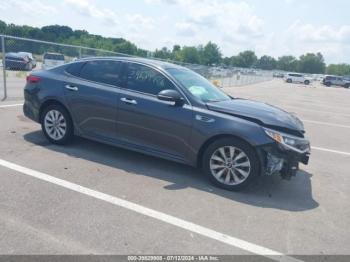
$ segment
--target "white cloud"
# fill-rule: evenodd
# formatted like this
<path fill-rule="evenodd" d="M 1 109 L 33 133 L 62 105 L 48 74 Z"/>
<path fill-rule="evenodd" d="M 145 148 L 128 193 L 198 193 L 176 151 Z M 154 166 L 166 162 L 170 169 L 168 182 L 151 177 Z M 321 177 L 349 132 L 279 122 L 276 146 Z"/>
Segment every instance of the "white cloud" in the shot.
<path fill-rule="evenodd" d="M 350 52 L 350 24 L 345 17 L 327 18 L 323 16 L 316 19 L 311 13 L 306 19 L 302 14 L 289 12 L 287 6 L 291 4 L 297 9 L 306 11 L 317 8 L 298 0 L 283 0 L 282 4 L 287 10 L 282 10 L 274 17 L 275 12 L 262 12 L 260 8 L 258 11 L 254 5 L 259 6 L 255 1 L 241 0 L 144 0 L 136 5 L 125 1 L 122 5 L 112 1 L 84 0 L 65 0 L 61 2 L 38 0 L 6 0 L 0 5 L 0 9 L 3 15 L 1 20 L 12 23 L 39 26 L 54 24 L 68 25 L 75 29 L 84 29 L 92 33 L 115 37 L 122 37 L 135 43 L 141 48 L 152 50 L 165 46 L 172 48 L 173 44 L 188 45 L 195 45 L 204 44 L 211 41 L 219 45 L 224 56 L 231 56 L 248 49 L 256 51 L 259 56 L 264 54 L 271 55 L 276 57 L 287 54 L 298 56 L 306 52 L 322 52 L 325 56 L 327 62 L 349 62 Z M 274 4 L 266 2 L 266 10 L 276 8 Z M 310 22 L 304 24 L 304 19 Z"/>
<path fill-rule="evenodd" d="M 144 16 L 140 14 L 127 14 L 126 16 L 129 27 L 130 29 L 130 25 L 134 32 L 135 31 L 139 31 L 141 32 L 145 30 L 150 30 L 154 28 L 155 27 L 154 23 L 155 23 L 153 18 Z"/>
<path fill-rule="evenodd" d="M 263 19 L 257 16 L 253 7 L 245 2 L 234 2 L 222 0 L 204 0 L 200 1 L 194 0 L 177 0 L 177 5 L 185 15 L 176 24 L 175 29 L 179 37 L 184 37 L 189 40 L 185 43 L 194 45 L 203 44 L 209 41 L 218 43 L 225 55 L 232 55 L 241 49 L 254 49 L 254 46 L 251 45 L 252 39 L 258 39 L 264 37 L 264 23 Z"/>
<path fill-rule="evenodd" d="M 49 4 L 45 2 L 47 1 L 35 0 L 29 0 L 25 1 L 15 0 L 8 0 L 1 3 L 1 8 L 2 10 L 6 10 L 13 9 L 19 11 L 24 12 L 29 16 L 34 16 L 47 15 L 48 13 L 52 14 L 56 14 L 57 12 L 56 8 L 55 7 Z"/>
<path fill-rule="evenodd" d="M 327 43 L 349 43 L 350 37 L 350 25 L 344 25 L 339 27 L 335 27 L 328 25 L 317 26 L 310 24 L 304 24 L 299 20 L 297 20 L 289 27 L 287 31 L 293 39 L 298 39 L 305 42 L 314 42 L 318 43 L 322 42 Z"/>
<path fill-rule="evenodd" d="M 80 14 L 84 16 L 85 16 L 102 20 L 104 23 L 109 24 L 115 25 L 119 24 L 119 20 L 117 18 L 117 14 L 109 9 L 105 8 L 101 8 L 93 4 L 91 1 L 87 0 L 65 0 L 66 3 L 71 6 Z"/>
<path fill-rule="evenodd" d="M 196 33 L 196 28 L 191 23 L 185 22 L 179 22 L 175 24 L 175 28 L 179 36 L 189 37 L 193 37 Z"/>

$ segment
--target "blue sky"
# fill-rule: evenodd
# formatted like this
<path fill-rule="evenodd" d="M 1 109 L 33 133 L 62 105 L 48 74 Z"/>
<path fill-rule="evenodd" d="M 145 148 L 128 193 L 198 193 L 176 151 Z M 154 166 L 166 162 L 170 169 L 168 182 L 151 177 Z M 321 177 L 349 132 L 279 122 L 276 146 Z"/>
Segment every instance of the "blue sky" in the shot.
<path fill-rule="evenodd" d="M 175 44 L 186 45 L 197 45 L 212 41 L 218 44 L 225 56 L 231 56 L 248 49 L 255 51 L 259 56 L 265 54 L 276 57 L 286 54 L 298 56 L 307 52 L 323 52 L 327 63 L 350 62 L 350 1 L 346 0 L 321 1 L 313 0 L 244 0 L 240 1 L 230 0 L 113 0 L 64 0 L 60 1 L 46 0 L 8 0 L 0 5 L 0 19 L 8 23 L 25 24 L 39 27 L 52 24 L 68 25 L 74 29 L 84 29 L 92 33 L 115 37 L 122 37 L 136 43 L 139 47 L 152 50 L 166 46 L 170 48 Z"/>

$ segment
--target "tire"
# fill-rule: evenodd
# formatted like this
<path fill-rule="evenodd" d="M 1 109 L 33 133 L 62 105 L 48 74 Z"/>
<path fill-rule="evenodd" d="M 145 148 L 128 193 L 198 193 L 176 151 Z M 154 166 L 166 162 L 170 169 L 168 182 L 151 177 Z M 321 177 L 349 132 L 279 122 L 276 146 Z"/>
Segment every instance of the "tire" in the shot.
<path fill-rule="evenodd" d="M 288 83 L 292 83 L 292 79 L 287 79 L 286 83 L 287 82 Z"/>
<path fill-rule="evenodd" d="M 215 185 L 224 189 L 232 191 L 238 191 L 243 189 L 249 185 L 260 173 L 260 162 L 256 152 L 250 145 L 241 140 L 231 137 L 233 138 L 223 138 L 215 141 L 207 147 L 203 155 L 202 162 L 202 167 L 203 171 L 211 182 Z M 224 148 L 224 152 L 227 158 L 232 160 L 227 163 L 224 163 L 222 155 L 222 148 Z M 234 157 L 229 157 L 230 153 L 230 147 L 235 149 L 231 154 Z M 229 182 L 221 181 L 219 180 L 226 180 L 229 174 Z M 223 168 L 214 168 L 218 166 L 226 166 Z M 233 165 L 242 165 L 236 168 Z M 221 154 L 221 160 L 217 161 L 220 157 Z M 247 163 L 249 164 L 249 168 L 247 167 Z M 242 152 L 245 156 L 241 155 Z M 216 171 L 216 177 L 214 176 Z"/>
<path fill-rule="evenodd" d="M 350 87 L 350 84 L 347 84 L 343 87 L 348 88 Z"/>
<path fill-rule="evenodd" d="M 304 83 L 305 85 L 309 85 L 310 83 L 310 81 L 309 80 L 305 80 Z"/>
<path fill-rule="evenodd" d="M 325 85 L 328 87 L 332 86 L 331 85 L 331 83 L 329 82 L 325 82 Z"/>
<path fill-rule="evenodd" d="M 67 144 L 73 140 L 74 134 L 74 129 L 72 121 L 70 116 L 66 109 L 62 106 L 57 104 L 52 104 L 43 109 L 41 116 L 41 124 L 42 130 L 44 134 L 49 141 L 54 144 L 62 145 Z"/>

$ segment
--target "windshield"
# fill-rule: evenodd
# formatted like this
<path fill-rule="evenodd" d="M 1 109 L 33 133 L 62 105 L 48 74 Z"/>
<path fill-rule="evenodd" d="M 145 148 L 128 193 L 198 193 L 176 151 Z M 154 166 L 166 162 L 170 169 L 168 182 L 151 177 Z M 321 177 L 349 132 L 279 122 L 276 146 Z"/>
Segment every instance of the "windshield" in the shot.
<path fill-rule="evenodd" d="M 203 77 L 196 73 L 192 71 L 185 69 L 170 68 L 166 70 L 190 92 L 190 93 L 204 102 L 215 102 L 219 101 L 230 100 L 230 97 L 221 91 L 207 80 Z"/>

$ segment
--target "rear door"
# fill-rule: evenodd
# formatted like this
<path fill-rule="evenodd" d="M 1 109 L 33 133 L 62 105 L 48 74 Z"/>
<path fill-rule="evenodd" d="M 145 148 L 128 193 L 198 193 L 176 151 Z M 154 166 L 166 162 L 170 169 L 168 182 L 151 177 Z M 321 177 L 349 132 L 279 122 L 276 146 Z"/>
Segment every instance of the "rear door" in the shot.
<path fill-rule="evenodd" d="M 120 96 L 118 106 L 118 136 L 123 142 L 136 149 L 145 150 L 155 154 L 181 161 L 185 161 L 189 148 L 189 140 L 192 124 L 192 108 L 189 103 L 180 106 L 176 106 L 171 102 L 162 101 L 157 98 L 157 94 L 161 91 L 167 89 L 177 89 L 171 81 L 159 71 L 142 64 L 132 63 L 127 63 L 127 76 L 125 88 L 120 91 Z"/>
<path fill-rule="evenodd" d="M 68 75 L 65 85 L 65 95 L 76 125 L 79 130 L 83 135 L 104 140 L 112 140 L 116 138 L 116 127 L 117 105 L 119 98 L 119 87 L 122 81 L 121 72 L 121 68 L 122 62 L 111 60 L 94 60 L 96 61 L 81 62 L 75 63 L 67 69 Z"/>
<path fill-rule="evenodd" d="M 297 82 L 304 82 L 304 79 L 303 75 L 299 74 L 294 74 L 295 80 Z"/>

